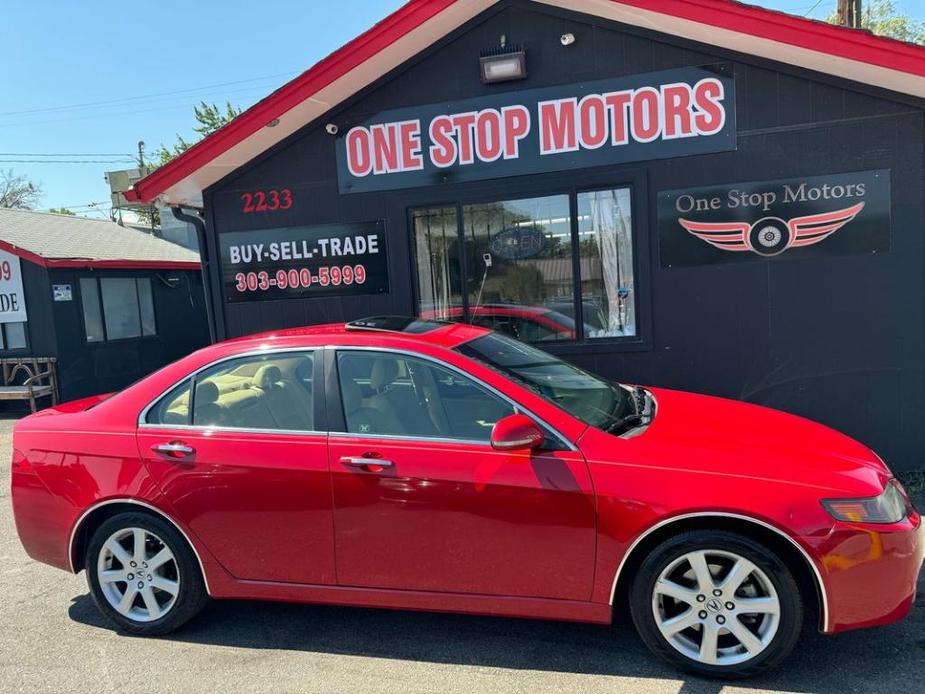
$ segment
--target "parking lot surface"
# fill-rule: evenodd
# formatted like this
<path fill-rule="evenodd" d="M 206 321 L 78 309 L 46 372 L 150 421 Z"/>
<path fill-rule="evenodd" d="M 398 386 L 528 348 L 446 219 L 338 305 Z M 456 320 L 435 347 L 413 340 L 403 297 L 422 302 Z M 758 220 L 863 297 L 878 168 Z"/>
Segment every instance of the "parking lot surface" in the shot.
<path fill-rule="evenodd" d="M 0 430 L 0 692 L 329 692 L 333 693 L 404 692 L 476 693 L 553 692 L 711 693 L 716 692 L 925 692 L 925 602 L 920 602 L 906 621 L 894 626 L 825 638 L 808 631 L 793 657 L 778 671 L 743 683 L 710 682 L 680 674 L 651 657 L 628 624 L 606 627 L 551 622 L 255 602 L 215 602 L 181 632 L 161 639 L 132 638 L 116 633 L 97 611 L 87 591 L 84 575 L 73 576 L 28 559 L 15 533 L 9 498 L 10 439 L 14 419 L 1 419 Z"/>

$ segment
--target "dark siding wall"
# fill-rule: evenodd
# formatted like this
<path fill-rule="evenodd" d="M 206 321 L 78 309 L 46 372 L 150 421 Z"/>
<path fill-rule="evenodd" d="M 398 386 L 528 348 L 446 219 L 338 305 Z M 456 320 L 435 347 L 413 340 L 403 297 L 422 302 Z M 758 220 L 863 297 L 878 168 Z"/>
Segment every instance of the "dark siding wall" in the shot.
<path fill-rule="evenodd" d="M 636 290 L 652 311 L 641 313 L 651 337 L 642 350 L 596 347 L 563 350 L 571 359 L 599 373 L 626 380 L 706 392 L 774 406 L 830 424 L 871 445 L 898 468 L 925 464 L 925 380 L 923 354 L 925 253 L 923 249 L 923 149 L 925 125 L 921 103 L 889 98 L 874 90 L 612 24 L 598 25 L 580 16 L 511 2 L 477 20 L 412 64 L 206 192 L 217 233 L 239 229 L 383 218 L 388 226 L 392 292 L 387 296 L 285 301 L 224 305 L 227 336 L 277 327 L 346 319 L 377 313 L 411 311 L 412 270 L 406 210 L 415 205 L 559 191 L 581 179 L 590 185 L 637 182 L 635 217 L 639 258 L 650 275 Z M 733 61 L 737 91 L 738 151 L 600 169 L 404 191 L 339 196 L 337 189 L 333 139 L 322 131 L 323 122 L 334 120 L 342 129 L 384 109 L 719 61 Z M 892 170 L 892 250 L 888 254 L 847 256 L 669 269 L 659 269 L 654 224 L 656 192 L 690 186 L 815 175 L 881 168 Z M 486 88 L 478 79 L 477 58 L 481 49 L 496 45 L 501 34 L 526 47 L 530 77 L 521 82 Z M 292 187 L 302 202 L 287 213 L 244 218 L 237 213 L 240 190 Z M 559 46 L 558 37 L 568 30 L 578 39 L 568 50 Z"/>
<path fill-rule="evenodd" d="M 49 283 L 45 291 L 50 295 L 50 283 L 71 284 L 73 288 L 73 302 L 51 302 L 58 343 L 59 370 L 62 398 L 66 400 L 119 389 L 164 365 L 208 343 L 208 328 L 206 323 L 201 276 L 198 271 L 94 271 L 78 270 L 53 270 L 49 272 Z M 86 343 L 79 283 L 80 277 L 110 277 L 114 276 L 130 277 L 147 276 L 151 278 L 157 330 L 157 336 L 97 343 Z M 166 285 L 165 281 L 171 278 L 177 279 L 175 288 Z"/>
<path fill-rule="evenodd" d="M 27 350 L 4 351 L 3 356 L 15 357 L 21 355 L 41 357 L 51 357 L 57 354 L 55 335 L 55 328 L 51 313 L 51 289 L 45 268 L 24 260 L 20 261 L 23 277 L 23 286 L 26 302 L 28 320 L 26 325 L 28 346 Z"/>

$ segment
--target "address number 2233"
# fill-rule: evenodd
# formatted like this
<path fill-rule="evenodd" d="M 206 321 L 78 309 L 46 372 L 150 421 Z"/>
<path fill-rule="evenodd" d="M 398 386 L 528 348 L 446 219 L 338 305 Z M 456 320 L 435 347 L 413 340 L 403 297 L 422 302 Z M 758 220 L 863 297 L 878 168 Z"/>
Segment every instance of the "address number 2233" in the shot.
<path fill-rule="evenodd" d="M 240 197 L 243 204 L 242 213 L 247 214 L 269 211 L 284 210 L 290 209 L 293 204 L 293 199 L 291 190 L 287 188 L 281 189 L 273 189 L 266 191 L 243 192 Z"/>

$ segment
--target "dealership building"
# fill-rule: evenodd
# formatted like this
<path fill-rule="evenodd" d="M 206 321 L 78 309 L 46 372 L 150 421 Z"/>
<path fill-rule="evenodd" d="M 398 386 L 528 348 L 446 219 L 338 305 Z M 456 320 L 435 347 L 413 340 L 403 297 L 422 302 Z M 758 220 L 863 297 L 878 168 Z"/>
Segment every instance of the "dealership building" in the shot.
<path fill-rule="evenodd" d="M 408 314 L 474 322 L 513 334 L 607 377 L 726 396 L 781 409 L 826 423 L 869 444 L 898 470 L 925 465 L 925 48 L 724 0 L 414 0 L 134 186 L 128 198 L 169 207 L 199 227 L 210 316 L 217 337 L 380 314 Z"/>
<path fill-rule="evenodd" d="M 0 208 L 0 358 L 3 381 L 0 392 L 2 400 L 25 399 L 24 381 L 40 372 L 53 371 L 57 399 L 68 400 L 121 389 L 141 377 L 209 342 L 199 259 L 194 252 L 141 231 L 106 220 Z M 44 408 L 52 403 L 49 396 L 35 404 Z"/>

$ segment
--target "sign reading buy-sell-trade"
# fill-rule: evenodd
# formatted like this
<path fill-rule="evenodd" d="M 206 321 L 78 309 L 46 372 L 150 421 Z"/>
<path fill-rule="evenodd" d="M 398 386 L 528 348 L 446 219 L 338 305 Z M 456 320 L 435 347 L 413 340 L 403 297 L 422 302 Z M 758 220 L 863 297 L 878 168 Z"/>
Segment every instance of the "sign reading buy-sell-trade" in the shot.
<path fill-rule="evenodd" d="M 731 184 L 660 192 L 658 196 L 658 218 L 660 258 L 663 267 L 698 265 L 775 258 L 797 259 L 819 255 L 888 251 L 890 247 L 890 171 L 881 170 L 794 179 Z"/>
<path fill-rule="evenodd" d="M 731 66 L 724 64 L 707 67 L 692 67 L 612 79 L 513 92 L 502 92 L 462 101 L 411 107 L 380 113 L 366 121 L 346 127 L 336 141 L 339 187 L 342 193 L 383 190 L 502 177 L 732 150 L 736 149 L 735 98 Z"/>

